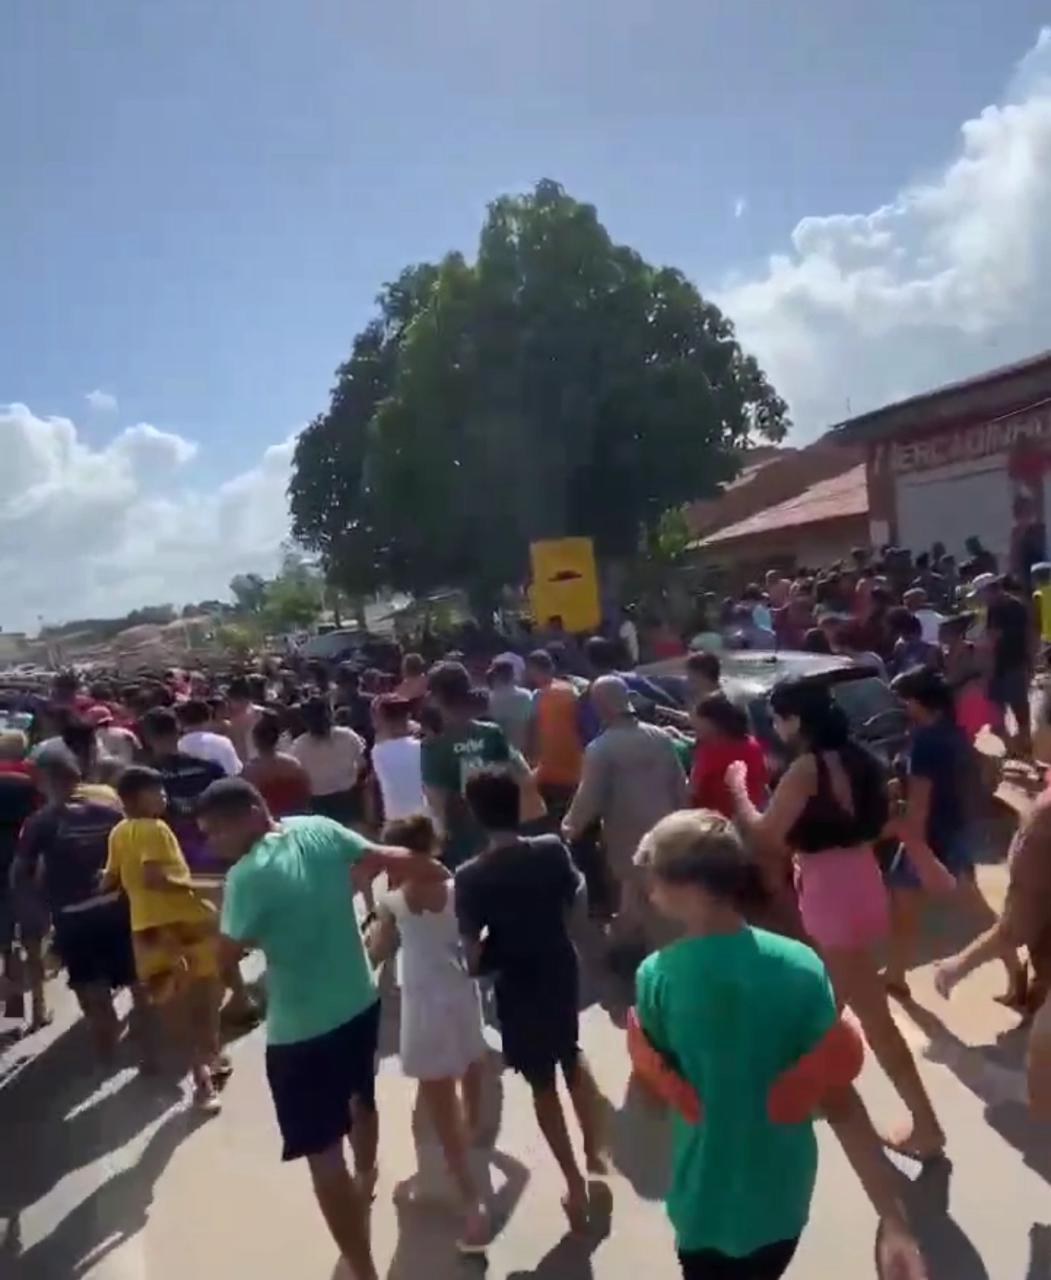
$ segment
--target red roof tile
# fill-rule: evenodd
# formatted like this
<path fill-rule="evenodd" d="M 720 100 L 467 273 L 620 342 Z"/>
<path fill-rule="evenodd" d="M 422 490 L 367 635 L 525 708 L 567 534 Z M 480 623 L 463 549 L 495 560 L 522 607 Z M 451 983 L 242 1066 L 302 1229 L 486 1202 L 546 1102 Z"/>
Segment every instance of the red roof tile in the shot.
<path fill-rule="evenodd" d="M 793 498 L 759 512 L 694 543 L 693 547 L 704 547 L 791 527 L 809 525 L 836 518 L 867 515 L 869 508 L 865 466 L 861 464 L 831 478 L 815 483 Z"/>

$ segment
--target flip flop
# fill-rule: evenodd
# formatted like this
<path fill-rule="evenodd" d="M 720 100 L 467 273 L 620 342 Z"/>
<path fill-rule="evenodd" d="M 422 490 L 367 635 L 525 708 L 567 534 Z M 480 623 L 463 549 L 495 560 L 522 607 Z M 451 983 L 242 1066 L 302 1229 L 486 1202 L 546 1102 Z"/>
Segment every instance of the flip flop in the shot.
<path fill-rule="evenodd" d="M 887 1150 L 916 1162 L 924 1166 L 935 1163 L 944 1158 L 945 1154 L 945 1143 L 935 1149 L 924 1151 L 910 1144 L 909 1140 L 897 1140 L 889 1136 L 881 1136 L 881 1143 Z"/>
<path fill-rule="evenodd" d="M 562 1197 L 561 1203 L 571 1230 L 575 1234 L 585 1234 L 589 1228 L 589 1203 L 586 1190 L 582 1200 L 575 1200 L 567 1194 Z"/>

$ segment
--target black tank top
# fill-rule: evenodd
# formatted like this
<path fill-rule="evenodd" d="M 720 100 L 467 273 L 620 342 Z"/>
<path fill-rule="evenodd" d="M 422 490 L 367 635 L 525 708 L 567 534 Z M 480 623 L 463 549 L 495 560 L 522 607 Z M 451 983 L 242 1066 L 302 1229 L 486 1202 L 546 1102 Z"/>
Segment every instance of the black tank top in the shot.
<path fill-rule="evenodd" d="M 883 829 L 889 812 L 885 777 L 878 762 L 869 752 L 854 743 L 848 743 L 837 753 L 847 776 L 854 809 L 853 813 L 846 812 L 834 793 L 827 763 L 822 753 L 813 752 L 817 773 L 816 792 L 808 798 L 805 807 L 787 835 L 787 844 L 796 851 L 812 854 L 831 849 L 853 847 L 874 841 Z"/>

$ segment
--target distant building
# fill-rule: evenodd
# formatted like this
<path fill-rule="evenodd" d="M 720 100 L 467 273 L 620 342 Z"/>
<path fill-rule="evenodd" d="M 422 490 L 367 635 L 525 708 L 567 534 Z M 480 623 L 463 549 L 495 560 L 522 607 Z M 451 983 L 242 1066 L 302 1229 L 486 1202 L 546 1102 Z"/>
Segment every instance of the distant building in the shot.
<path fill-rule="evenodd" d="M 0 665 L 6 665 L 17 664 L 26 660 L 27 652 L 27 638 L 25 634 L 20 632 L 8 632 L 0 631 Z"/>
<path fill-rule="evenodd" d="M 1031 541 L 1023 533 L 1042 538 L 1051 507 L 1051 352 L 919 395 L 840 423 L 826 438 L 865 448 L 869 501 L 869 531 L 872 544 L 894 543 L 918 552 L 939 541 L 956 557 L 963 557 L 966 538 L 976 536 L 1001 559 L 1002 567 L 1019 568 L 1019 548 Z"/>
<path fill-rule="evenodd" d="M 790 498 L 722 528 L 692 544 L 696 553 L 742 577 L 757 576 L 771 566 L 789 570 L 801 567 L 817 568 L 848 557 L 855 547 L 869 545 L 869 515 L 865 465 L 859 462 L 836 476 L 818 481 Z"/>
<path fill-rule="evenodd" d="M 747 454 L 741 474 L 715 499 L 693 503 L 687 510 L 687 519 L 695 536 L 690 548 L 694 559 L 708 566 L 729 571 L 736 578 L 749 577 L 767 567 L 814 567 L 846 557 L 854 547 L 869 543 L 868 503 L 863 449 L 830 443 L 827 437 L 804 449 L 760 449 Z"/>

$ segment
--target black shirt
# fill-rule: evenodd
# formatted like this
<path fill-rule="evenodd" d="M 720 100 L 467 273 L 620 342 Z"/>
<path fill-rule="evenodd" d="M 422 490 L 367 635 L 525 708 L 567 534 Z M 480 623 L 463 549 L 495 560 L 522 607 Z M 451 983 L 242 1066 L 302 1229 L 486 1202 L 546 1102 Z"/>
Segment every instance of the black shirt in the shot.
<path fill-rule="evenodd" d="M 174 832 L 185 856 L 192 867 L 200 865 L 205 854 L 206 842 L 196 820 L 196 802 L 211 783 L 225 778 L 226 774 L 222 766 L 215 762 L 177 752 L 168 756 L 149 758 L 149 764 L 161 774 L 168 799 L 167 822 Z"/>
<path fill-rule="evenodd" d="M 990 631 L 995 632 L 994 649 L 994 673 L 1000 675 L 1027 667 L 1029 656 L 1029 641 L 1030 615 L 1025 605 L 1014 596 L 1006 595 L 988 607 L 987 626 Z"/>
<path fill-rule="evenodd" d="M 27 774 L 0 772 L 0 900 L 6 895 L 8 875 L 20 832 L 24 824 L 38 807 L 40 796 L 31 778 Z"/>
<path fill-rule="evenodd" d="M 16 855 L 20 873 L 28 877 L 35 873 L 38 863 L 43 859 L 45 895 L 50 910 L 54 912 L 94 897 L 98 892 L 98 876 L 107 861 L 109 833 L 122 819 L 122 814 L 113 807 L 92 801 L 75 798 L 64 804 L 51 806 L 33 815 L 23 828 Z"/>
<path fill-rule="evenodd" d="M 338 690 L 334 700 L 334 708 L 348 711 L 347 726 L 354 730 L 364 741 L 367 749 L 371 751 L 375 736 L 375 732 L 372 720 L 372 696 L 359 691 Z"/>
<path fill-rule="evenodd" d="M 484 935 L 483 968 L 496 973 L 498 982 L 518 980 L 533 984 L 555 970 L 576 967 L 576 955 L 568 929 L 568 914 L 582 881 L 563 842 L 556 835 L 528 839 L 473 857 L 455 873 L 455 904 L 462 935 L 475 941 Z"/>

